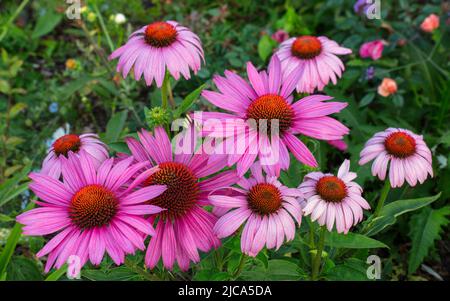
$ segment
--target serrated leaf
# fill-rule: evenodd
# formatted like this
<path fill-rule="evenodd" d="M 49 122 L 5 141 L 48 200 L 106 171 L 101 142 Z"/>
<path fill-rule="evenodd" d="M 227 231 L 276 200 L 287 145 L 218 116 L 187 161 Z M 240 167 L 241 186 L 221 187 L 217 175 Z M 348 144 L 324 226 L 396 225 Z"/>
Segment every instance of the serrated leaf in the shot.
<path fill-rule="evenodd" d="M 374 235 L 378 233 L 387 227 L 395 223 L 397 217 L 403 214 L 419 209 L 428 205 L 439 199 L 441 193 L 434 196 L 412 199 L 400 200 L 390 203 L 383 207 L 380 213 L 380 216 L 372 220 L 369 225 L 366 235 L 370 236 Z"/>
<path fill-rule="evenodd" d="M 245 271 L 242 273 L 240 278 L 247 280 L 263 280 L 267 281 L 286 280 L 298 280 L 302 278 L 302 271 L 296 263 L 287 260 L 277 259 L 272 259 L 274 260 L 269 260 L 267 269 L 261 266 L 249 271 Z"/>
<path fill-rule="evenodd" d="M 340 281 L 365 281 L 369 280 L 367 277 L 367 264 L 363 261 L 359 259 L 355 258 L 349 258 L 342 264 L 337 265 L 330 269 L 329 273 L 328 273 L 326 278 L 329 280 Z"/>
<path fill-rule="evenodd" d="M 409 235 L 412 241 L 412 247 L 409 254 L 408 269 L 408 273 L 414 273 L 427 255 L 429 250 L 434 244 L 435 240 L 439 239 L 443 227 L 447 225 L 450 221 L 446 216 L 450 214 L 450 206 L 447 206 L 440 209 L 434 210 L 430 208 L 425 208 L 419 213 L 415 215 L 411 218 Z"/>
<path fill-rule="evenodd" d="M 174 119 L 178 118 L 184 113 L 189 110 L 189 109 L 193 104 L 199 97 L 201 93 L 206 86 L 206 84 L 203 84 L 185 97 L 179 106 L 176 110 L 174 114 Z"/>
<path fill-rule="evenodd" d="M 328 246 L 338 248 L 364 249 L 375 248 L 389 248 L 388 246 L 381 242 L 377 240 L 371 238 L 364 235 L 350 232 L 347 234 L 339 234 L 336 232 L 332 232 L 325 236 L 325 244 Z"/>

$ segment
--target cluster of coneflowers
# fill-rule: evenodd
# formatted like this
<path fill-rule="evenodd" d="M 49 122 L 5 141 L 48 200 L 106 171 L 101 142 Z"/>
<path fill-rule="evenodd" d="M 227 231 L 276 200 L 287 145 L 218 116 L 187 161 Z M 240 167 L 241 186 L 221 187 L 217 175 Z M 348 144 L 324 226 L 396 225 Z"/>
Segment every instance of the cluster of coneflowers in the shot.
<path fill-rule="evenodd" d="M 47 256 L 45 271 L 61 267 L 71 255 L 79 256 L 82 265 L 89 261 L 96 266 L 101 262 L 106 252 L 117 265 L 124 263 L 125 256 L 146 249 L 145 265 L 154 268 L 162 258 L 164 268 L 172 269 L 176 263 L 181 270 L 187 270 L 192 262 L 200 262 L 200 252 L 207 252 L 220 246 L 222 238 L 240 234 L 242 253 L 255 257 L 263 248 L 278 249 L 283 243 L 293 240 L 304 215 L 331 231 L 346 233 L 364 218 L 363 211 L 371 208 L 362 195 L 363 189 L 354 181 L 358 174 L 350 171 L 349 159 L 343 162 L 336 175 L 317 171 L 308 173 L 299 187 L 286 187 L 279 180 L 280 171 L 289 169 L 291 153 L 299 162 L 311 167 L 319 166 L 313 154 L 300 139 L 301 135 L 326 141 L 341 148 L 346 147 L 343 138 L 350 130 L 330 115 L 344 109 L 348 103 L 329 101 L 333 98 L 322 94 L 310 95 L 298 100 L 294 96 L 294 90 L 300 93 L 311 93 L 322 90 L 330 81 L 335 85 L 345 67 L 337 55 L 351 54 L 350 50 L 325 37 L 301 36 L 285 40 L 271 59 L 267 70 L 258 71 L 251 62 L 247 62 L 247 80 L 229 70 L 213 79 L 218 91 L 203 91 L 203 98 L 226 112 L 202 112 L 201 117 L 192 119 L 202 125 L 213 119 L 237 125 L 230 131 L 224 131 L 220 137 L 224 143 L 233 138 L 237 145 L 247 145 L 240 154 L 230 149 L 221 153 L 204 152 L 204 147 L 191 147 L 189 152 L 174 152 L 168 133 L 159 125 L 151 132 L 144 129 L 137 133 L 138 139 L 127 137 L 126 142 L 131 153 L 110 157 L 107 147 L 95 134 L 65 135 L 55 141 L 43 163 L 41 173 L 30 173 L 30 187 L 38 198 L 37 207 L 16 217 L 26 235 L 53 235 L 37 256 Z M 158 88 L 166 89 L 170 74 L 176 81 L 182 76 L 189 80 L 191 70 L 196 73 L 204 61 L 201 43 L 197 35 L 174 21 L 152 23 L 132 33 L 127 42 L 111 54 L 110 59 L 118 58 L 117 70 L 125 77 L 133 70 L 135 81 L 143 77 L 149 87 L 154 80 Z M 393 187 L 400 187 L 406 180 L 411 187 L 432 175 L 431 154 L 422 137 L 404 129 L 390 128 L 369 139 L 361 153 L 360 165 L 374 160 L 371 173 Z M 278 132 L 259 131 L 263 121 L 278 122 Z M 191 138 L 192 126 L 177 142 L 186 144 Z M 278 160 L 269 163 L 266 153 L 276 153 Z M 239 126 L 249 120 L 256 120 L 256 126 Z M 205 139 L 214 133 L 205 131 Z"/>

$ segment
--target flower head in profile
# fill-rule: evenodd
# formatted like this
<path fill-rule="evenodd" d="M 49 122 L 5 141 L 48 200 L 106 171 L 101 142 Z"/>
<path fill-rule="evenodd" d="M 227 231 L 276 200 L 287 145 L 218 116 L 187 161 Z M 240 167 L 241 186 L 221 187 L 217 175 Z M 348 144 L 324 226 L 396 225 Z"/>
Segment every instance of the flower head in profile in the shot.
<path fill-rule="evenodd" d="M 431 33 L 432 32 L 439 27 L 440 23 L 440 21 L 438 16 L 434 14 L 431 14 L 421 23 L 420 28 L 425 32 Z"/>
<path fill-rule="evenodd" d="M 389 177 L 391 185 L 393 188 L 402 186 L 405 180 L 412 186 L 425 181 L 428 175 L 433 176 L 432 161 L 432 156 L 430 150 L 425 143 L 422 136 L 405 129 L 395 128 L 389 128 L 384 131 L 377 133 L 370 139 L 366 143 L 360 154 L 359 164 L 363 165 L 374 159 L 372 166 L 372 176 L 378 176 L 380 180 L 384 180 L 388 171 L 389 165 Z"/>
<path fill-rule="evenodd" d="M 391 95 L 396 93 L 398 88 L 397 89 L 397 84 L 394 79 L 388 78 L 384 78 L 382 82 L 379 86 L 377 90 L 378 94 L 384 97 L 387 97 Z"/>
<path fill-rule="evenodd" d="M 279 43 L 281 43 L 288 39 L 289 38 L 289 34 L 285 31 L 281 29 L 279 30 L 278 30 L 274 33 L 271 35 L 272 39 L 273 39 Z"/>
<path fill-rule="evenodd" d="M 30 174 L 31 181 L 30 188 L 40 200 L 36 202 L 38 207 L 22 214 L 17 217 L 17 221 L 24 225 L 23 230 L 25 235 L 39 236 L 57 234 L 37 253 L 37 257 L 48 256 L 45 268 L 46 273 L 54 266 L 59 269 L 73 255 L 78 256 L 82 267 L 88 260 L 95 265 L 99 265 L 106 251 L 117 265 L 123 264 L 125 254 L 134 253 L 136 249 L 145 249 L 144 240 L 146 236 L 156 234 L 150 222 L 144 219 L 143 215 L 158 213 L 164 209 L 144 203 L 156 197 L 165 191 L 166 187 L 162 185 L 136 189 L 142 181 L 142 177 L 130 182 L 131 178 L 140 170 L 145 167 L 148 163 L 140 163 L 131 165 L 133 158 L 128 158 L 114 165 L 113 158 L 105 160 L 96 170 L 92 157 L 82 150 L 79 155 L 69 154 L 61 159 L 63 182 L 43 174 L 34 173 Z M 148 176 L 157 171 L 157 169 L 149 169 L 144 176 Z"/>
<path fill-rule="evenodd" d="M 142 186 L 166 185 L 167 189 L 164 193 L 150 201 L 150 204 L 163 208 L 163 212 L 154 215 L 150 218 L 156 223 L 156 233 L 152 237 L 147 248 L 145 263 L 150 268 L 155 267 L 161 257 L 164 267 L 171 270 L 176 261 L 181 270 L 188 270 L 191 261 L 200 262 L 199 250 L 205 252 L 218 247 L 220 242 L 212 230 L 217 218 L 203 207 L 209 205 L 208 196 L 211 192 L 232 185 L 238 181 L 235 171 L 227 171 L 219 173 L 227 163 L 222 156 L 210 156 L 203 152 L 193 152 L 195 144 L 187 148 L 188 152 L 172 151 L 171 143 L 167 134 L 162 127 L 156 127 L 153 134 L 144 130 L 138 133 L 140 142 L 132 138 L 127 138 L 127 143 L 136 161 L 149 163 L 160 167 L 158 171 L 145 179 Z M 187 131 L 185 136 L 177 141 L 182 144 L 189 143 L 191 137 Z"/>
<path fill-rule="evenodd" d="M 62 160 L 66 159 L 69 153 L 77 154 L 82 151 L 85 151 L 93 160 L 94 167 L 98 167 L 103 161 L 109 157 L 106 145 L 100 140 L 96 134 L 88 133 L 80 135 L 72 134 L 66 134 L 55 140 L 50 148 L 46 157 L 43 162 L 41 172 L 42 173 L 58 179 L 61 175 L 62 165 Z"/>
<path fill-rule="evenodd" d="M 327 229 L 331 232 L 335 224 L 338 233 L 348 233 L 351 227 L 360 222 L 363 218 L 363 209 L 370 210 L 370 206 L 362 196 L 362 189 L 357 183 L 352 181 L 357 177 L 357 174 L 349 171 L 350 165 L 350 160 L 345 160 L 339 169 L 337 176 L 328 173 L 316 172 L 312 172 L 306 175 L 303 183 L 300 184 L 299 189 L 304 194 L 307 201 L 306 205 L 303 210 L 305 216 L 310 215 L 312 221 L 317 221 L 321 226 L 326 225 Z"/>
<path fill-rule="evenodd" d="M 117 68 L 117 72 L 122 72 L 124 79 L 134 66 L 134 76 L 136 80 L 140 80 L 142 74 L 147 85 L 150 86 L 155 79 L 157 87 L 161 87 L 167 70 L 177 81 L 182 74 L 186 80 L 190 78 L 190 68 L 196 74 L 201 66 L 201 61 L 204 57 L 203 51 L 200 40 L 197 35 L 192 32 L 187 28 L 173 21 L 167 21 L 165 22 L 155 22 L 143 27 L 131 34 L 126 44 L 117 49 L 110 55 L 109 59 L 119 58 Z"/>
<path fill-rule="evenodd" d="M 359 48 L 359 53 L 362 58 L 370 58 L 373 60 L 377 60 L 381 58 L 384 46 L 384 45 L 382 40 L 376 40 L 368 42 L 367 42 L 361 45 L 360 50 Z"/>
<path fill-rule="evenodd" d="M 280 62 L 277 56 L 273 56 L 270 62 L 267 73 L 265 70 L 258 72 L 251 62 L 247 62 L 247 73 L 250 84 L 238 75 L 227 70 L 224 77 L 214 76 L 214 82 L 220 92 L 204 90 L 202 94 L 210 103 L 231 113 L 204 112 L 192 115 L 193 119 L 206 126 L 212 119 L 220 122 L 225 130 L 221 132 L 209 133 L 204 125 L 205 134 L 210 136 L 215 135 L 225 139 L 223 144 L 234 146 L 223 150 L 229 155 L 228 160 L 229 167 L 237 163 L 238 176 L 243 176 L 258 157 L 264 170 L 271 175 L 278 176 L 281 169 L 286 170 L 290 163 L 288 148 L 298 160 L 309 166 L 317 166 L 316 159 L 303 142 L 295 136 L 299 134 L 322 140 L 342 140 L 344 135 L 348 134 L 349 129 L 339 122 L 327 115 L 339 112 L 348 105 L 343 102 L 327 102 L 333 98 L 325 95 L 314 95 L 308 96 L 295 102 L 292 93 L 299 78 L 300 73 L 294 72 L 283 80 Z M 234 130 L 229 130 L 229 126 L 234 126 Z M 279 125 L 273 130 L 273 124 Z M 227 143 L 231 140 L 236 143 Z"/>
<path fill-rule="evenodd" d="M 318 37 L 312 36 L 299 36 L 287 40 L 281 44 L 279 50 L 275 53 L 281 61 L 283 73 L 283 78 L 287 78 L 292 71 L 300 74 L 296 87 L 297 92 L 304 93 L 313 93 L 316 88 L 320 91 L 331 81 L 334 85 L 337 82 L 337 78 L 341 77 L 345 68 L 342 62 L 336 55 L 345 55 L 353 53 L 350 49 L 340 46 L 334 41 L 322 36 Z"/>
<path fill-rule="evenodd" d="M 212 193 L 209 197 L 211 203 L 215 206 L 229 210 L 229 212 L 221 216 L 215 225 L 214 230 L 220 239 L 232 235 L 244 224 L 241 237 L 241 248 L 242 252 L 251 256 L 255 257 L 265 246 L 269 249 L 279 249 L 283 243 L 294 239 L 295 233 L 295 222 L 300 226 L 302 215 L 302 211 L 299 198 L 303 196 L 299 189 L 288 188 L 280 183 L 277 178 L 269 175 L 264 176 L 259 161 L 252 165 L 250 178 L 243 178 L 238 182 L 239 188 L 232 188 L 236 191 L 233 196 L 219 195 Z"/>

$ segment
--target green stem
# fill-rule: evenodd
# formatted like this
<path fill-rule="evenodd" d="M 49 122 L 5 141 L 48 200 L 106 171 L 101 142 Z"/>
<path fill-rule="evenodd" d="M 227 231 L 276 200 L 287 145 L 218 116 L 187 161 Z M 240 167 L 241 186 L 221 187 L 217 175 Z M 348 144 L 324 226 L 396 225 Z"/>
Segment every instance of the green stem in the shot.
<path fill-rule="evenodd" d="M 161 89 L 161 102 L 162 108 L 167 109 L 168 105 L 168 85 L 169 77 L 167 72 L 166 72 Z"/>
<path fill-rule="evenodd" d="M 322 253 L 324 248 L 326 229 L 325 225 L 321 227 L 321 228 L 318 245 L 317 252 L 315 257 L 313 261 L 312 272 L 311 280 L 318 280 L 319 272 L 320 270 Z"/>
<path fill-rule="evenodd" d="M 3 39 L 7 33 L 9 27 L 14 21 L 22 11 L 25 7 L 28 4 L 29 0 L 23 0 L 20 5 L 19 5 L 15 11 L 10 17 L 3 27 L 2 29 L 2 33 L 0 35 L 0 41 L 3 40 Z"/>
<path fill-rule="evenodd" d="M 99 18 L 100 25 L 102 29 L 105 34 L 106 39 L 112 53 L 114 50 L 115 49 L 111 39 L 108 31 L 106 27 L 102 16 L 96 4 L 93 4 L 93 9 L 94 7 L 95 12 Z"/>
<path fill-rule="evenodd" d="M 377 206 L 374 213 L 373 218 L 376 218 L 379 214 L 384 205 L 386 199 L 390 190 L 390 182 L 387 178 L 382 189 L 380 197 L 378 201 Z"/>
<path fill-rule="evenodd" d="M 246 255 L 243 253 L 242 253 L 239 264 L 236 270 L 233 275 L 233 278 L 236 279 L 241 273 L 245 264 L 246 259 Z"/>
<path fill-rule="evenodd" d="M 170 78 L 168 78 L 167 83 L 167 89 L 169 102 L 171 106 L 172 109 L 174 109 L 176 105 L 174 99 L 171 86 L 170 82 Z"/>

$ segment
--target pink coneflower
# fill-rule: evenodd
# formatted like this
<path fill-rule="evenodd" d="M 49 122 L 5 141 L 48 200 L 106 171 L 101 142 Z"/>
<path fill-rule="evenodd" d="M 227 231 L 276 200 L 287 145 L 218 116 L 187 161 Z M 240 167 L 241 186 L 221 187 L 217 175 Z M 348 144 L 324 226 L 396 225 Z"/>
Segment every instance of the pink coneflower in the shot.
<path fill-rule="evenodd" d="M 294 189 L 285 187 L 274 177 L 268 175 L 264 176 L 259 161 L 251 166 L 252 176 L 248 179 L 242 177 L 238 184 L 242 188 L 232 188 L 238 193 L 232 196 L 220 195 L 213 193 L 209 196 L 211 203 L 220 208 L 225 208 L 231 211 L 219 218 L 213 229 L 220 239 L 234 234 L 239 229 L 241 225 L 245 223 L 242 231 L 241 242 L 241 248 L 242 252 L 251 256 L 256 257 L 265 245 L 269 249 L 276 248 L 278 250 L 285 240 L 290 241 L 295 237 L 295 221 L 300 227 L 302 215 L 302 211 L 299 200 L 303 196 L 299 189 Z"/>
<path fill-rule="evenodd" d="M 25 235 L 46 235 L 58 233 L 36 254 L 39 258 L 48 254 L 45 270 L 47 272 L 54 266 L 59 269 L 71 255 L 79 256 L 81 267 L 89 259 L 92 264 L 99 265 L 106 251 L 117 265 L 123 263 L 125 254 L 134 253 L 137 248 L 142 250 L 145 248 L 144 241 L 146 235 L 153 235 L 155 232 L 150 223 L 141 216 L 161 212 L 161 208 L 143 203 L 159 195 L 165 191 L 166 187 L 161 185 L 134 190 L 143 181 L 142 177 L 138 178 L 129 185 L 125 186 L 136 172 L 145 167 L 147 163 L 142 163 L 131 165 L 133 158 L 126 159 L 114 165 L 112 158 L 105 160 L 96 171 L 92 157 L 82 150 L 79 156 L 69 153 L 68 158 L 62 157 L 62 168 L 63 182 L 43 174 L 31 173 L 29 177 L 33 180 L 29 187 L 42 200 L 35 202 L 40 206 L 18 216 L 17 221 L 24 225 L 23 230 Z M 149 176 L 158 169 L 149 169 L 145 175 Z"/>
<path fill-rule="evenodd" d="M 221 93 L 210 91 L 203 91 L 202 95 L 211 103 L 225 110 L 232 112 L 232 114 L 225 113 L 205 112 L 201 114 L 193 114 L 193 118 L 204 124 L 213 119 L 218 120 L 226 126 L 230 124 L 237 124 L 235 131 L 226 131 L 221 135 L 236 142 L 237 148 L 243 148 L 242 153 L 231 153 L 228 160 L 229 167 L 237 163 L 238 176 L 243 176 L 258 156 L 265 171 L 273 175 L 278 175 L 280 170 L 288 168 L 290 162 L 288 148 L 298 160 L 307 165 L 316 167 L 317 163 L 313 155 L 302 141 L 294 135 L 301 134 L 318 139 L 329 140 L 341 140 L 344 134 L 348 134 L 349 129 L 335 119 L 326 116 L 340 111 L 348 105 L 343 102 L 325 102 L 333 98 L 325 95 L 314 95 L 306 97 L 294 103 L 292 94 L 298 79 L 299 73 L 294 72 L 283 80 L 281 74 L 280 60 L 274 55 L 269 64 L 268 72 L 264 71 L 258 72 L 251 62 L 247 62 L 247 72 L 250 85 L 238 75 L 229 71 L 225 71 L 225 77 L 215 76 L 214 82 Z M 271 125 L 273 121 L 278 121 L 279 126 L 277 132 L 271 132 Z M 266 122 L 268 131 L 262 131 L 258 128 Z M 247 126 L 238 126 L 242 124 L 247 124 Z M 268 159 L 271 155 L 274 160 Z"/>
<path fill-rule="evenodd" d="M 61 163 L 63 158 L 67 158 L 69 152 L 76 154 L 83 150 L 92 157 L 94 166 L 98 167 L 104 160 L 108 158 L 108 151 L 105 144 L 101 142 L 96 134 L 88 133 L 83 135 L 67 134 L 57 139 L 49 150 L 47 155 L 43 162 L 42 166 L 41 173 L 48 175 L 55 178 L 59 178 L 61 174 Z"/>
<path fill-rule="evenodd" d="M 390 162 L 389 175 L 390 183 L 393 188 L 402 186 L 405 180 L 412 186 L 425 181 L 428 175 L 433 176 L 431 151 L 425 143 L 421 135 L 417 135 L 406 129 L 394 128 L 388 128 L 387 130 L 375 134 L 372 138 L 367 141 L 363 150 L 361 151 L 359 164 L 362 165 L 374 159 L 372 167 L 372 176 L 378 176 L 380 180 L 384 180 L 387 172 L 389 162 Z"/>
<path fill-rule="evenodd" d="M 209 204 L 207 197 L 211 191 L 227 187 L 237 182 L 238 179 L 234 171 L 223 172 L 208 178 L 203 179 L 216 173 L 223 169 L 227 162 L 220 156 L 210 156 L 203 153 L 189 153 L 173 154 L 171 144 L 167 134 L 162 127 L 156 127 L 153 135 L 145 130 L 139 133 L 140 143 L 133 138 L 127 138 L 127 143 L 133 155 L 138 161 L 158 164 L 159 170 L 144 181 L 144 185 L 153 185 L 158 184 L 167 185 L 167 190 L 157 198 L 153 199 L 150 203 L 166 210 L 152 217 L 156 223 L 156 233 L 152 238 L 148 246 L 145 261 L 146 265 L 151 268 L 155 267 L 161 257 L 164 266 L 168 269 L 172 269 L 176 260 L 181 270 L 188 270 L 190 261 L 199 262 L 200 258 L 198 249 L 205 252 L 220 245 L 220 241 L 214 234 L 212 230 L 217 218 L 202 207 Z"/>
<path fill-rule="evenodd" d="M 382 40 L 375 40 L 373 41 L 367 42 L 361 45 L 360 50 L 359 48 L 359 53 L 362 58 L 369 58 L 369 57 L 373 60 L 377 60 L 381 58 L 384 47 L 384 44 Z"/>
<path fill-rule="evenodd" d="M 339 168 L 337 176 L 328 173 L 316 172 L 311 172 L 304 177 L 304 182 L 300 184 L 299 189 L 306 197 L 307 203 L 303 210 L 305 216 L 311 215 L 311 221 L 317 221 L 321 226 L 325 225 L 330 232 L 335 224 L 338 233 L 348 233 L 350 228 L 360 222 L 363 218 L 363 209 L 370 210 L 370 206 L 362 196 L 362 189 L 357 183 L 352 181 L 358 174 L 349 171 L 350 164 L 350 160 L 344 160 L 343 164 Z"/>
<path fill-rule="evenodd" d="M 110 60 L 120 57 L 117 67 L 117 72 L 122 72 L 124 79 L 134 65 L 134 78 L 139 81 L 143 73 L 147 85 L 151 86 L 153 79 L 155 80 L 157 87 L 161 87 L 165 76 L 166 68 L 177 81 L 180 77 L 180 72 L 186 80 L 190 78 L 190 68 L 196 74 L 201 66 L 201 61 L 204 57 L 203 51 L 200 40 L 197 35 L 186 28 L 173 21 L 168 21 L 164 22 L 155 22 L 143 27 L 131 34 L 127 43 L 116 50 L 109 57 Z"/>
<path fill-rule="evenodd" d="M 320 92 L 328 84 L 331 78 L 332 83 L 336 84 L 337 80 L 342 74 L 345 68 L 341 60 L 335 55 L 346 55 L 352 53 L 350 49 L 339 46 L 336 42 L 323 36 L 318 37 L 310 36 L 301 36 L 289 39 L 282 43 L 276 54 L 280 59 L 282 64 L 283 76 L 285 78 L 293 71 L 300 73 L 301 76 L 296 86 L 297 92 L 304 93 L 313 93 L 316 87 Z"/>

